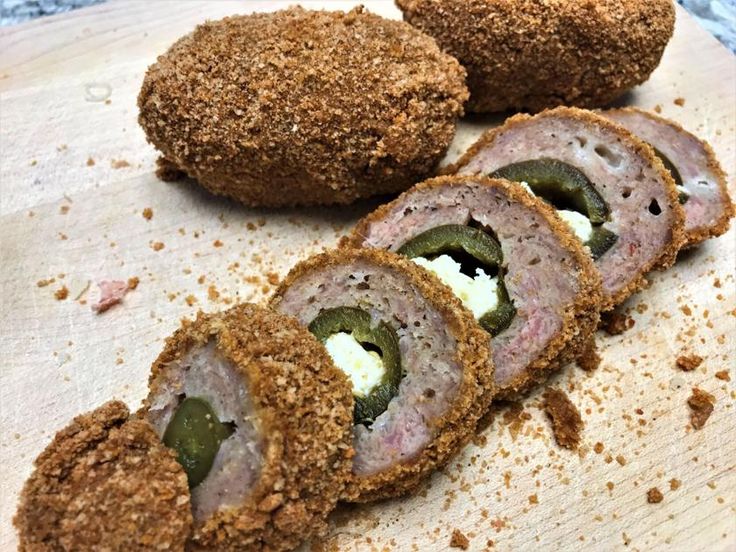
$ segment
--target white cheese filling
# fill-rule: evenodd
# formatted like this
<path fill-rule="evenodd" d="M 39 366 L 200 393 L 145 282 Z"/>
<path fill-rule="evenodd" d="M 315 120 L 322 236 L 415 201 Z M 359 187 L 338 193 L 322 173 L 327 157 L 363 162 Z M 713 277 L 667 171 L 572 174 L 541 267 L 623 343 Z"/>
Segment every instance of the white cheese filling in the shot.
<path fill-rule="evenodd" d="M 451 288 L 453 292 L 472 313 L 478 319 L 487 312 L 495 309 L 498 302 L 497 291 L 498 281 L 496 277 L 491 278 L 487 273 L 480 268 L 476 268 L 476 276 L 472 278 L 462 273 L 460 264 L 455 261 L 448 255 L 441 255 L 430 261 L 422 257 L 412 259 L 415 263 L 428 269 L 438 276 L 440 280 Z"/>
<path fill-rule="evenodd" d="M 385 372 L 383 362 L 379 354 L 373 351 L 366 351 L 352 334 L 340 332 L 329 336 L 324 344 L 335 365 L 347 375 L 352 383 L 354 395 L 365 396 L 376 386 L 380 384 Z"/>
<path fill-rule="evenodd" d="M 589 219 L 584 215 L 575 211 L 569 210 L 557 210 L 558 215 L 568 224 L 576 236 L 583 242 L 587 242 L 592 236 L 593 227 Z M 533 191 L 526 181 L 520 182 L 521 186 L 527 190 L 530 194 L 535 195 Z"/>

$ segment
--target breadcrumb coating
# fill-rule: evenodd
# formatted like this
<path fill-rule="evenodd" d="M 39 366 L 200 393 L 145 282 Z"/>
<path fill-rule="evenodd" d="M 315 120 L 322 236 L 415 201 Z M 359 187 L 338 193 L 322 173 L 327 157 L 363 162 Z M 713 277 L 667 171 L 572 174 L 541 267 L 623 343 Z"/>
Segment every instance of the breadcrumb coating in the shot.
<path fill-rule="evenodd" d="M 171 364 L 193 348 L 205 346 L 211 339 L 215 340 L 217 350 L 244 376 L 254 407 L 259 413 L 259 425 L 265 453 L 259 479 L 241 507 L 220 510 L 195 528 L 190 544 L 191 549 L 234 550 L 290 550 L 309 537 L 321 534 L 326 530 L 326 517 L 335 506 L 350 472 L 352 455 L 351 436 L 353 403 L 351 387 L 344 373 L 335 367 L 323 346 L 294 319 L 251 304 L 241 304 L 221 313 L 209 314 L 199 313 L 195 321 L 186 321 L 166 342 L 165 348 L 154 363 L 149 384 L 149 399 L 144 402 L 143 415 Z"/>
<path fill-rule="evenodd" d="M 435 41 L 404 22 L 383 19 L 358 7 L 349 12 L 308 11 L 297 7 L 281 11 L 230 17 L 198 26 L 193 32 L 177 41 L 147 72 L 138 99 L 140 123 L 150 142 L 164 154 L 159 173 L 171 179 L 180 169 L 215 194 L 228 196 L 251 206 L 273 206 L 348 203 L 358 198 L 404 190 L 433 171 L 447 150 L 468 94 L 464 82 L 465 72 L 455 59 L 441 52 Z"/>
<path fill-rule="evenodd" d="M 66 550 L 184 550 L 185 542 L 191 531 L 192 519 L 186 473 L 177 461 L 174 453 L 162 445 L 149 423 L 143 420 L 129 419 L 129 411 L 123 402 L 111 401 L 91 412 L 76 417 L 70 425 L 56 434 L 54 439 L 35 461 L 35 469 L 23 489 L 14 523 L 19 531 L 19 551 Z"/>
<path fill-rule="evenodd" d="M 443 49 L 457 58 L 467 71 L 471 97 L 466 108 L 474 112 L 492 112 L 510 109 L 536 111 L 560 105 L 589 107 L 606 105 L 632 87 L 645 81 L 657 66 L 674 29 L 675 12 L 672 0 L 547 0 L 396 0 L 407 21 L 436 39 Z"/>

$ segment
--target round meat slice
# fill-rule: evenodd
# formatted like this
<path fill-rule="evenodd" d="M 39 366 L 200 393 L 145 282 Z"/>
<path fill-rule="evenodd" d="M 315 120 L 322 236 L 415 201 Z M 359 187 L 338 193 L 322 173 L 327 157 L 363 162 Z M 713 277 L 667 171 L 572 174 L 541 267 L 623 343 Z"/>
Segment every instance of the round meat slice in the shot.
<path fill-rule="evenodd" d="M 89 413 L 76 417 L 70 425 L 56 434 L 54 439 L 35 461 L 35 469 L 23 489 L 14 523 L 19 531 L 19 551 L 56 550 L 92 551 L 97 550 L 183 550 L 192 528 L 192 517 L 186 475 L 173 453 L 161 444 L 153 429 L 145 420 L 129 419 L 129 411 L 123 402 L 111 401 Z"/>
<path fill-rule="evenodd" d="M 620 124 L 644 141 L 651 145 L 673 177 L 678 188 L 680 201 L 685 211 L 685 230 L 688 246 L 694 245 L 712 237 L 716 237 L 726 232 L 729 227 L 729 220 L 735 212 L 726 185 L 726 176 L 709 144 L 682 128 L 679 124 L 644 110 L 633 108 L 622 108 L 603 111 L 602 115 Z"/>
<path fill-rule="evenodd" d="M 338 368 L 349 374 L 356 406 L 353 415 L 353 445 L 355 452 L 351 479 L 345 494 L 347 500 L 360 502 L 401 495 L 413 489 L 435 469 L 445 464 L 472 436 L 479 417 L 485 412 L 493 392 L 493 376 L 487 337 L 457 298 L 430 272 L 393 253 L 368 249 L 330 251 L 297 264 L 281 284 L 271 302 L 275 309 L 294 316 L 324 343 Z"/>
<path fill-rule="evenodd" d="M 392 202 L 382 206 L 359 222 L 347 242 L 350 246 L 386 249 L 406 255 L 436 273 L 474 314 L 479 323 L 490 335 L 498 398 L 511 398 L 544 378 L 546 374 L 579 356 L 597 328 L 601 298 L 601 280 L 592 260 L 579 241 L 549 205 L 509 182 L 480 176 L 455 176 L 436 178 L 417 185 Z"/>
<path fill-rule="evenodd" d="M 432 173 L 451 143 L 468 94 L 464 81 L 465 72 L 455 59 L 441 51 L 435 41 L 405 22 L 384 19 L 357 7 L 349 12 L 311 11 L 296 7 L 274 12 L 235 16 L 203 24 L 179 40 L 148 69 L 138 99 L 139 121 L 148 139 L 163 154 L 158 175 L 166 180 L 187 174 L 212 193 L 228 196 L 251 206 L 277 206 L 350 203 L 358 198 L 400 191 Z"/>
<path fill-rule="evenodd" d="M 488 175 L 521 183 L 527 190 L 551 203 L 589 249 L 602 276 L 603 286 L 603 311 L 609 310 L 646 285 L 645 273 L 655 268 L 665 268 L 671 265 L 684 241 L 684 212 L 678 200 L 678 192 L 672 177 L 650 147 L 622 127 L 592 112 L 575 108 L 559 107 L 534 116 L 516 115 L 497 128 L 487 131 L 448 172 Z"/>
<path fill-rule="evenodd" d="M 295 320 L 253 305 L 243 304 L 218 314 L 199 314 L 195 322 L 187 322 L 167 340 L 165 348 L 152 367 L 148 396 L 142 411 L 165 444 L 175 450 L 188 476 L 194 522 L 192 547 L 216 550 L 289 550 L 326 529 L 326 517 L 335 506 L 350 471 L 350 434 L 353 405 L 348 380 L 332 363 L 324 347 Z"/>

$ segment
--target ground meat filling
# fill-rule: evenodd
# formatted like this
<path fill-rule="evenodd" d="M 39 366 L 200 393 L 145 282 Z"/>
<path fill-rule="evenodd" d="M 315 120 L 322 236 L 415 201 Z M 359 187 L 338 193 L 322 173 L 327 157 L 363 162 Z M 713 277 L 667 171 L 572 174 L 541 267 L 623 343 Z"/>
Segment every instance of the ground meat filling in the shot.
<path fill-rule="evenodd" d="M 308 324 L 326 309 L 341 307 L 355 307 L 370 313 L 373 328 L 382 322 L 390 324 L 398 338 L 401 365 L 405 374 L 398 387 L 398 393 L 388 403 L 386 408 L 370 425 L 356 424 L 353 430 L 353 445 L 356 453 L 353 464 L 353 473 L 362 476 L 378 473 L 398 463 L 408 462 L 417 456 L 434 437 L 431 421 L 442 416 L 455 400 L 463 378 L 462 370 L 455 357 L 457 341 L 446 329 L 442 315 L 399 273 L 379 268 L 361 260 L 350 264 L 312 271 L 291 284 L 284 293 L 279 307 L 282 312 L 294 313 L 302 323 Z"/>
<path fill-rule="evenodd" d="M 188 473 L 192 498 L 192 508 L 195 522 L 202 522 L 219 509 L 239 506 L 258 480 L 262 463 L 262 447 L 258 419 L 243 375 L 238 372 L 217 351 L 215 343 L 211 341 L 205 347 L 191 350 L 166 371 L 166 378 L 152 398 L 148 417 L 159 436 L 170 444 L 170 437 L 178 418 L 184 415 L 182 409 L 196 401 L 198 407 L 211 409 L 212 418 L 210 426 L 213 435 L 190 446 L 196 452 L 183 456 L 179 446 L 179 458 Z M 202 455 L 211 454 L 209 469 L 202 468 Z M 217 450 L 201 451 L 203 442 Z M 192 473 L 198 473 L 194 481 Z"/>

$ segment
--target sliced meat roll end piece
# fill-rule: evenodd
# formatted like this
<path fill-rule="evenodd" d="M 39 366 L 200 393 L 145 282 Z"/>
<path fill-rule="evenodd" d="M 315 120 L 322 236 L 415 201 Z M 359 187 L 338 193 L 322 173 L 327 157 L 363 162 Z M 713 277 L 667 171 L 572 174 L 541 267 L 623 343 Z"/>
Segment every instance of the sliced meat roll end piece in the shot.
<path fill-rule="evenodd" d="M 684 212 L 678 200 L 678 192 L 673 179 L 651 147 L 621 126 L 589 111 L 574 108 L 560 107 L 532 116 L 522 114 L 511 117 L 501 126 L 486 132 L 447 173 L 498 175 L 528 162 L 554 163 L 586 182 L 587 190 L 603 208 L 604 221 L 597 226 L 600 230 L 615 237 L 595 261 L 602 276 L 604 296 L 602 310 L 609 310 L 646 285 L 645 274 L 653 269 L 665 269 L 673 264 L 677 253 L 684 243 Z M 563 197 L 561 204 L 551 203 L 561 210 L 572 199 Z"/>
<path fill-rule="evenodd" d="M 218 314 L 199 314 L 195 322 L 187 322 L 169 338 L 152 368 L 148 395 L 141 413 L 150 421 L 165 444 L 175 449 L 188 474 L 191 490 L 194 527 L 192 547 L 222 550 L 288 550 L 326 529 L 326 517 L 335 506 L 350 471 L 352 402 L 348 378 L 335 368 L 323 346 L 295 320 L 252 304 L 243 304 Z"/>
<path fill-rule="evenodd" d="M 601 278 L 590 257 L 580 242 L 550 206 L 510 182 L 478 176 L 453 176 L 432 179 L 416 186 L 361 220 L 344 244 L 349 246 L 404 251 L 404 244 L 437 228 L 459 225 L 484 229 L 497 240 L 502 252 L 501 272 L 507 293 L 516 310 L 510 325 L 491 338 L 497 398 L 512 398 L 545 378 L 547 374 L 577 357 L 597 328 L 601 298 Z M 435 248 L 434 255 L 443 254 L 443 250 Z M 452 256 L 456 253 L 448 248 L 446 254 Z"/>
<path fill-rule="evenodd" d="M 23 489 L 14 523 L 19 531 L 19 551 L 58 550 L 147 550 L 154 549 L 184 551 L 186 541 L 193 527 L 187 477 L 172 451 L 162 445 L 150 424 L 141 419 L 129 419 L 129 411 L 124 403 L 112 400 L 93 411 L 76 417 L 71 424 L 57 433 L 54 439 L 35 461 L 35 469 Z"/>
<path fill-rule="evenodd" d="M 488 339 L 456 297 L 429 272 L 400 256 L 384 251 L 347 249 L 327 252 L 301 262 L 291 271 L 277 290 L 271 302 L 273 308 L 296 317 L 324 340 L 339 368 L 350 372 L 356 404 L 353 431 L 354 456 L 352 477 L 345 495 L 346 500 L 361 502 L 402 495 L 413 489 L 435 469 L 445 464 L 472 436 L 478 419 L 485 411 L 493 393 L 493 378 Z M 381 376 L 364 385 L 369 376 L 365 370 L 368 359 L 359 362 L 360 348 L 353 359 L 336 339 L 354 341 L 373 351 Z M 399 365 L 400 377 L 384 392 L 385 375 L 389 373 L 389 365 Z M 370 420 L 357 408 L 361 405 L 374 409 Z M 379 333 L 394 336 L 380 338 Z"/>
<path fill-rule="evenodd" d="M 720 236 L 728 230 L 730 218 L 734 216 L 734 207 L 729 196 L 726 183 L 726 175 L 722 169 L 710 145 L 689 132 L 676 123 L 652 113 L 636 108 L 623 108 L 604 111 L 602 115 L 620 124 L 653 147 L 671 173 L 682 194 L 680 196 L 685 213 L 685 230 L 688 246 L 695 245 L 711 237 Z"/>

